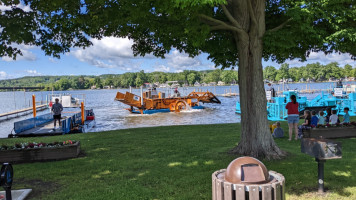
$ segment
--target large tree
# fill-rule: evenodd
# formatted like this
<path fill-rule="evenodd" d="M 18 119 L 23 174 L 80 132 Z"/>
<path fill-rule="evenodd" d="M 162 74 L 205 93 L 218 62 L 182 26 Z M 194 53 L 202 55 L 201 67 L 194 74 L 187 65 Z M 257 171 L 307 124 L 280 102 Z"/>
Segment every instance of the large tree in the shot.
<path fill-rule="evenodd" d="M 144 56 L 149 53 L 162 58 L 173 48 L 187 53 L 191 56 L 195 56 L 203 52 L 218 66 L 225 68 L 238 66 L 238 79 L 240 91 L 241 115 L 241 136 L 238 145 L 232 152 L 244 155 L 250 155 L 255 157 L 276 158 L 283 156 L 283 152 L 277 147 L 269 132 L 266 107 L 266 100 L 263 81 L 262 64 L 262 58 L 281 62 L 287 59 L 299 58 L 304 61 L 311 51 L 322 51 L 327 54 L 333 52 L 349 53 L 356 57 L 356 12 L 354 0 L 310 0 L 306 1 L 278 0 L 120 0 L 116 1 L 78 0 L 54 0 L 50 1 L 38 0 L 24 1 L 31 6 L 35 20 L 30 22 L 39 23 L 39 32 L 36 28 L 36 45 L 42 45 L 47 54 L 57 55 L 62 52 L 68 51 L 70 46 L 87 46 L 89 41 L 82 37 L 84 32 L 87 36 L 100 39 L 105 36 L 128 37 L 134 41 L 132 48 L 135 55 Z M 7 55 L 17 55 L 9 49 Z M 10 40 L 14 42 L 22 42 L 19 40 Z"/>

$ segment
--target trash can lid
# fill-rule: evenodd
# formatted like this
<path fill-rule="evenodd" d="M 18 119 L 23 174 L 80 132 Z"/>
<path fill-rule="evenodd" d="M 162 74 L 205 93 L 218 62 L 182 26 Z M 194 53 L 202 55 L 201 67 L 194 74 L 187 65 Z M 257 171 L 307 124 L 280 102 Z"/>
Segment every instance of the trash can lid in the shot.
<path fill-rule="evenodd" d="M 252 157 L 241 157 L 232 161 L 227 168 L 225 176 L 225 180 L 231 183 L 237 184 L 241 183 L 254 184 L 258 183 L 259 184 L 265 183 L 269 182 L 270 177 L 267 169 L 264 164 L 260 161 Z"/>

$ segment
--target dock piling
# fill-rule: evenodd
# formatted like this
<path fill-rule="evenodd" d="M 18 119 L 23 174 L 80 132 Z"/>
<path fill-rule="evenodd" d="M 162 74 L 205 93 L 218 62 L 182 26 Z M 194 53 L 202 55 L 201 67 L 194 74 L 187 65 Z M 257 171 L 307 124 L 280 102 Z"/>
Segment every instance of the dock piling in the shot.
<path fill-rule="evenodd" d="M 33 116 L 35 119 L 36 115 L 36 101 L 34 93 L 32 96 L 33 108 Z"/>

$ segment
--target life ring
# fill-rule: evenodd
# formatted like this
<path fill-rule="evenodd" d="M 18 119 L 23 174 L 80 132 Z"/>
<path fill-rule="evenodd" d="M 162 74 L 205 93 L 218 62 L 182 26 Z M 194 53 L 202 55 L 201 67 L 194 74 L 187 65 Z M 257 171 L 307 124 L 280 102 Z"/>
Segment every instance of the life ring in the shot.
<path fill-rule="evenodd" d="M 186 110 L 187 108 L 187 103 L 184 101 L 177 101 L 174 107 L 175 108 L 175 112 L 180 112 L 182 110 Z"/>
<path fill-rule="evenodd" d="M 52 107 L 53 104 L 51 100 L 49 103 L 49 107 Z"/>

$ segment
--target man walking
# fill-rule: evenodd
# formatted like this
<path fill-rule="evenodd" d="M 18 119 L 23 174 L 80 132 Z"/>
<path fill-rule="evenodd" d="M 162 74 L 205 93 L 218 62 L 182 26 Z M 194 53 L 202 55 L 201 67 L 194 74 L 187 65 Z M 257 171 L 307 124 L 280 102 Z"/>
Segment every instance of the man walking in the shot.
<path fill-rule="evenodd" d="M 54 124 L 54 128 L 53 130 L 57 129 L 56 128 L 56 122 L 58 119 L 59 125 L 60 127 L 61 125 L 61 113 L 63 110 L 63 106 L 59 103 L 59 99 L 57 97 L 55 100 L 55 104 L 52 105 L 52 107 L 51 111 L 53 112 Z"/>

